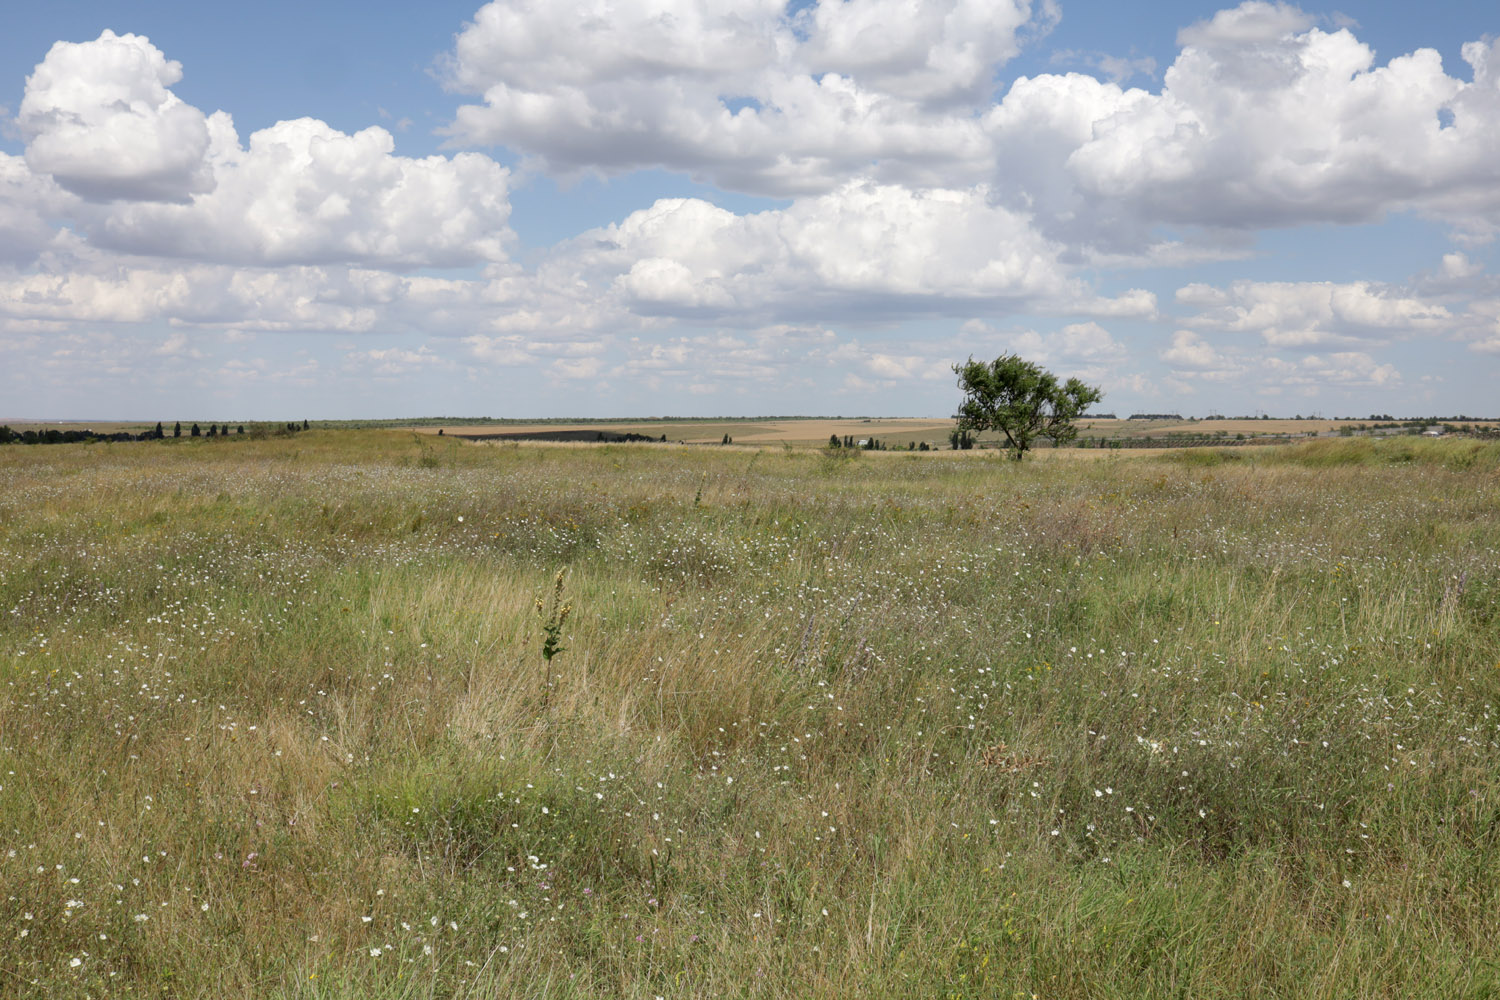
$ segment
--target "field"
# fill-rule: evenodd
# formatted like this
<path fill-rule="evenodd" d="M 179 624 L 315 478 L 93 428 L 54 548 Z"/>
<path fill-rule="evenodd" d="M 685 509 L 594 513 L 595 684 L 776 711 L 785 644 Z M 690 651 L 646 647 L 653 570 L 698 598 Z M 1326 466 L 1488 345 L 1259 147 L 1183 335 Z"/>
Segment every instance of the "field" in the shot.
<path fill-rule="evenodd" d="M 765 420 L 652 421 L 595 423 L 591 422 L 459 426 L 444 429 L 447 434 L 480 435 L 597 429 L 620 433 L 634 433 L 655 437 L 665 434 L 669 441 L 690 444 L 718 444 L 727 433 L 736 445 L 814 447 L 826 447 L 831 435 L 861 439 L 873 437 L 886 441 L 891 448 L 905 448 L 909 442 L 926 442 L 931 446 L 948 447 L 948 436 L 954 425 L 953 419 L 876 418 L 864 419 L 807 418 L 803 419 Z M 422 427 L 423 432 L 436 434 L 438 427 Z"/>
<path fill-rule="evenodd" d="M 444 427 L 445 434 L 480 435 L 570 431 L 595 429 L 619 433 L 629 432 L 654 437 L 666 434 L 669 441 L 693 444 L 716 444 L 728 433 L 737 445 L 789 445 L 795 447 L 823 447 L 831 436 L 880 439 L 890 449 L 905 449 L 910 444 L 926 443 L 930 448 L 947 449 L 954 422 L 951 418 L 800 418 L 775 420 L 553 422 L 530 424 L 493 424 Z M 1335 436 L 1345 427 L 1374 426 L 1371 422 L 1311 419 L 1237 420 L 1233 419 L 1173 420 L 1087 419 L 1079 422 L 1080 439 L 1129 440 L 1191 436 L 1235 440 L 1276 439 Z M 1003 442 L 1002 436 L 988 431 L 979 437 L 986 446 Z M 1498 422 L 1472 421 L 1473 425 L 1494 428 Z M 438 426 L 416 428 L 424 433 L 437 434 Z"/>
<path fill-rule="evenodd" d="M 556 997 L 1333 998 L 1500 997 L 1500 445 L 1460 440 L 1326 440 L 1285 448 L 1199 449 L 1156 455 L 1044 451 L 1018 465 L 996 454 L 823 454 L 811 449 L 467 444 L 412 431 L 312 431 L 284 438 L 0 447 L 0 995 L 47 997 Z"/>

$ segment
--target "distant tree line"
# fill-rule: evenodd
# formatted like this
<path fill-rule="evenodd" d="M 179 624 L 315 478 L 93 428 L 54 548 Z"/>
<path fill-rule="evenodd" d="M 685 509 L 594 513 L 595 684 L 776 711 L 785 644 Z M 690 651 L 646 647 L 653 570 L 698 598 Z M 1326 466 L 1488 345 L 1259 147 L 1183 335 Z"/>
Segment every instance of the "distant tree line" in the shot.
<path fill-rule="evenodd" d="M 64 430 L 53 428 L 16 430 L 0 424 L 0 444 L 59 444 L 109 442 L 129 442 L 159 440 L 169 437 L 182 438 L 184 431 L 181 422 L 175 422 L 169 435 L 162 423 L 158 422 L 152 429 L 138 433 L 122 432 L 103 433 L 88 429 L 74 429 Z M 205 426 L 193 422 L 188 431 L 188 436 L 214 438 L 246 435 L 246 429 L 244 424 L 235 425 L 212 423 Z M 252 426 L 252 436 L 259 437 L 270 434 L 291 434 L 310 429 L 310 423 L 306 419 L 300 423 L 293 421 L 282 425 L 271 425 L 276 429 L 268 431 L 259 426 Z"/>
<path fill-rule="evenodd" d="M 831 450 L 854 450 L 879 451 L 888 450 L 888 444 L 874 437 L 857 439 L 852 435 L 846 435 L 841 438 L 836 434 L 831 434 L 827 447 Z M 907 451 L 926 451 L 931 450 L 926 442 L 908 442 Z"/>

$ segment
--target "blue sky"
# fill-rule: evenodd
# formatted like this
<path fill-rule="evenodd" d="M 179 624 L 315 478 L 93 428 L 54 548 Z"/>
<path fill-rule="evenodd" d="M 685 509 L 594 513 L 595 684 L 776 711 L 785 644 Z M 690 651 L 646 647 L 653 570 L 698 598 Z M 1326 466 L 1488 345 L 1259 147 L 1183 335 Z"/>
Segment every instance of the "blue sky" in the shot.
<path fill-rule="evenodd" d="M 175 2 L 61 2 L 10 11 L 0 52 L 0 418 L 278 419 L 434 415 L 950 414 L 956 402 L 951 363 L 1013 351 L 1103 386 L 1112 412 L 1500 414 L 1500 257 L 1500 18 L 1479 4 L 1316 6 L 859 0 L 816 2 L 645 0 L 577 3 L 264 3 L 254 7 Z"/>

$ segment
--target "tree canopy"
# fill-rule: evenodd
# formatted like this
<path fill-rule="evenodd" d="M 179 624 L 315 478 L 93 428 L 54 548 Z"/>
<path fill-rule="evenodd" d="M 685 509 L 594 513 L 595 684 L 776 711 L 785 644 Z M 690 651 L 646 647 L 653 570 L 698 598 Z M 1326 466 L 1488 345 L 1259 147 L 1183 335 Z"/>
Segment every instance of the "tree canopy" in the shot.
<path fill-rule="evenodd" d="M 1064 444 L 1076 437 L 1078 431 L 1073 422 L 1083 415 L 1089 406 L 1103 399 L 1101 390 L 1072 377 L 1063 384 L 1050 372 L 1018 355 L 1004 355 L 989 363 L 969 359 L 965 364 L 952 366 L 965 396 L 956 415 L 959 431 L 981 432 L 991 430 L 1002 433 L 1015 459 L 1019 461 L 1039 436 L 1049 438 L 1056 444 Z"/>

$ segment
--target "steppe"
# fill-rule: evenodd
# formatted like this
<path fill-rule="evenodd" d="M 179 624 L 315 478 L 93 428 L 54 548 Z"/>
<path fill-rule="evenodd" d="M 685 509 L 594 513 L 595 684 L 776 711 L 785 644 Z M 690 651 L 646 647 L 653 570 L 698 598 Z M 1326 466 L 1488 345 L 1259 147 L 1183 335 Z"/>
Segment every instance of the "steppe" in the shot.
<path fill-rule="evenodd" d="M 1500 445 L 1469 440 L 1351 439 L 1156 454 L 1046 449 L 1018 464 L 996 453 L 846 453 L 782 446 L 775 429 L 730 431 L 738 446 L 485 444 L 399 430 L 314 430 L 285 436 L 0 447 L 0 995 L 47 997 L 466 998 L 486 997 L 1445 998 L 1500 995 Z M 901 434 L 877 423 L 803 428 L 809 444 L 832 433 Z"/>

